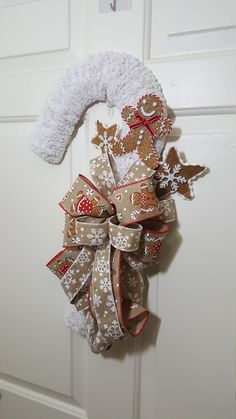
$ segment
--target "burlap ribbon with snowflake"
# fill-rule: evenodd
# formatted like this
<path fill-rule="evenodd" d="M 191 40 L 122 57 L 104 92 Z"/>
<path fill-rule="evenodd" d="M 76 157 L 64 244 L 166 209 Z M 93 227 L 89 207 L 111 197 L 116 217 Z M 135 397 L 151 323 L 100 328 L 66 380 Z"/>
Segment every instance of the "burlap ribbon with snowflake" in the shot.
<path fill-rule="evenodd" d="M 141 160 L 135 162 L 123 178 L 119 179 L 109 155 L 105 153 L 90 162 L 91 175 L 96 185 L 80 174 L 59 205 L 65 212 L 64 249 L 53 258 L 47 265 L 58 277 L 63 288 L 70 301 L 77 309 L 85 314 L 85 327 L 87 339 L 93 352 L 98 353 L 105 351 L 117 340 L 125 337 L 127 333 L 136 336 L 142 331 L 147 321 L 149 312 L 142 305 L 142 296 L 144 289 L 144 283 L 141 273 L 143 269 L 159 261 L 159 251 L 168 229 L 167 223 L 175 220 L 175 208 L 173 199 L 158 201 L 153 180 L 154 170 L 148 167 Z"/>

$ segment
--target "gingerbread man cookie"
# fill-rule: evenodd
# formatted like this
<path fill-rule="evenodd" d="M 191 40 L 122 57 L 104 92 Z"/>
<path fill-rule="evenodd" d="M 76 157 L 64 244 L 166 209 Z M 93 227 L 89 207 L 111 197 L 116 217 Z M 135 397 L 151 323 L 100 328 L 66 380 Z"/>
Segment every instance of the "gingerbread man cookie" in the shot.
<path fill-rule="evenodd" d="M 159 165 L 159 157 L 154 147 L 153 143 L 155 138 L 164 136 L 170 133 L 172 129 L 172 123 L 170 119 L 163 116 L 164 106 L 160 98 L 156 95 L 150 94 L 142 97 L 137 104 L 136 108 L 127 105 L 122 111 L 122 117 L 128 124 L 130 128 L 130 131 L 126 137 L 122 138 L 118 141 L 115 141 L 113 145 L 113 154 L 116 156 L 120 156 L 135 151 L 138 153 L 142 161 L 148 166 L 154 169 Z"/>
<path fill-rule="evenodd" d="M 83 191 L 81 189 L 76 196 L 77 202 L 73 203 L 71 207 L 71 212 L 75 212 L 79 213 L 93 216 L 97 217 L 101 216 L 103 212 L 103 208 L 97 204 L 100 200 L 100 197 L 92 197 L 92 199 L 88 199 L 88 197 L 84 195 Z"/>
<path fill-rule="evenodd" d="M 141 212 L 146 212 L 150 207 L 154 207 L 159 208 L 159 204 L 154 190 L 150 191 L 145 183 L 144 183 L 142 184 L 141 185 L 141 192 L 133 192 L 130 197 L 130 200 L 133 205 L 140 205 L 141 207 Z"/>

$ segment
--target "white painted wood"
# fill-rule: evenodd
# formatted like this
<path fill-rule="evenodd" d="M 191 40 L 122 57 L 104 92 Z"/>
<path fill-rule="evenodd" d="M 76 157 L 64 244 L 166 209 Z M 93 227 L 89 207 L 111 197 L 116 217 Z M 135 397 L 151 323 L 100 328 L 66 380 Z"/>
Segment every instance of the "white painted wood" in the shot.
<path fill-rule="evenodd" d="M 0 58 L 11 56 L 35 53 L 65 49 L 69 47 L 69 1 L 61 0 L 54 1 L 50 0 L 36 0 L 38 1 L 28 2 L 12 5 L 13 6 L 0 9 L 0 25 L 1 29 L 0 48 Z"/>
<path fill-rule="evenodd" d="M 155 348 L 149 348 L 143 357 L 142 371 L 143 399 L 141 403 L 141 417 L 145 417 L 145 413 L 150 405 L 150 398 L 145 389 L 148 384 L 155 389 L 155 400 L 152 405 L 153 413 L 149 417 L 172 418 L 210 418 L 219 419 L 226 417 L 231 419 L 235 418 L 234 403 L 234 341 L 235 321 L 234 317 L 235 293 L 233 247 L 224 249 L 224 244 L 235 231 L 232 221 L 236 205 L 235 198 L 230 198 L 230 182 L 232 165 L 235 160 L 235 139 L 222 132 L 220 135 L 187 135 L 178 140 L 178 150 L 184 150 L 189 162 L 207 162 L 211 171 L 206 178 L 201 179 L 195 187 L 196 199 L 191 203 L 176 198 L 179 222 L 163 247 L 158 284 L 155 277 L 151 278 L 150 304 L 161 320 L 160 328 Z M 221 196 L 228 197 L 224 209 L 219 202 Z M 218 220 L 224 219 L 222 231 Z M 222 159 L 227 163 L 222 171 Z M 189 260 L 193 261 L 191 266 Z"/>
<path fill-rule="evenodd" d="M 39 0 L 1 0 L 0 7 L 1 8 L 3 8 L 15 6 L 21 4 L 33 2 L 37 1 Z"/>
<path fill-rule="evenodd" d="M 211 0 L 207 2 L 194 0 L 188 1 L 184 0 L 163 2 L 160 0 L 148 0 L 147 6 L 150 11 L 150 19 L 149 28 L 152 32 L 150 39 L 151 44 L 150 47 L 151 57 L 156 57 L 190 53 L 198 53 L 206 51 L 207 53 L 224 49 L 234 48 L 235 44 L 235 35 L 236 31 L 235 20 L 236 9 L 234 0 L 227 0 L 223 2 Z"/>
<path fill-rule="evenodd" d="M 235 26 L 235 4 L 234 0 L 228 0 L 223 3 L 212 0 L 207 1 L 207 2 L 195 0 L 190 0 L 187 2 L 184 0 L 175 1 L 171 0 L 168 3 L 169 20 L 168 25 L 168 31 L 169 35 L 191 33 L 198 31 L 206 31 Z"/>
<path fill-rule="evenodd" d="M 114 0 L 116 1 L 108 0 L 99 0 L 99 12 L 102 13 L 112 13 L 130 9 L 132 6 L 132 0 Z"/>
<path fill-rule="evenodd" d="M 230 106 L 235 107 L 236 88 L 234 81 L 236 66 L 235 43 L 235 27 L 228 26 L 227 32 L 229 36 L 225 41 L 224 46 L 221 41 L 225 38 L 221 32 L 218 39 L 208 45 L 208 33 L 200 30 L 192 33 L 191 35 L 183 33 L 181 36 L 168 36 L 169 20 L 169 14 L 167 9 L 169 2 L 162 2 L 146 0 L 146 11 L 144 53 L 145 62 L 157 75 L 158 79 L 164 87 L 164 92 L 168 98 L 168 102 L 172 109 L 176 111 L 180 108 L 190 109 L 195 109 L 197 113 L 199 108 L 216 106 L 222 108 Z M 189 13 L 189 19 L 186 13 L 182 15 L 183 28 L 187 20 L 195 20 L 194 14 Z M 209 34 L 214 33 L 214 25 L 209 18 Z M 156 25 L 155 18 L 161 13 L 162 19 L 160 24 Z M 196 37 L 198 35 L 202 36 L 201 46 Z M 231 2 L 229 0 L 228 13 L 230 9 Z M 223 13 L 223 22 L 225 16 Z"/>
<path fill-rule="evenodd" d="M 0 74 L 0 87 L 4 97 L 8 97 L 7 103 L 1 102 L 0 107 L 0 111 L 1 117 L 18 116 L 22 117 L 27 116 L 37 116 L 38 114 L 40 105 L 45 97 L 46 97 L 51 85 L 55 79 L 63 69 L 48 69 L 44 70 L 27 72 L 22 72 L 10 74 Z M 69 61 L 68 59 L 67 64 L 68 66 Z M 16 95 L 16 90 L 17 92 L 17 98 Z"/>
<path fill-rule="evenodd" d="M 87 53 L 105 50 L 125 51 L 125 52 L 130 53 L 140 58 L 142 58 L 144 18 L 144 4 L 143 0 L 136 0 L 132 2 L 132 8 L 126 11 L 114 13 L 104 14 L 99 13 L 96 0 L 87 1 L 87 18 L 89 22 L 89 27 L 87 28 L 86 37 Z"/>
<path fill-rule="evenodd" d="M 235 289 L 233 256 L 235 229 L 234 223 L 235 201 L 231 191 L 235 153 L 235 66 L 233 1 L 223 2 L 210 2 L 181 0 L 165 2 L 146 0 L 134 0 L 130 10 L 100 14 L 97 0 L 59 0 L 35 1 L 5 0 L 0 4 L 0 36 L 0 113 L 1 169 L 0 186 L 2 193 L 1 218 L 0 222 L 2 263 L 0 269 L 0 390 L 0 419 L 68 419 L 72 417 L 95 419 L 234 419 L 234 339 L 235 321 L 233 313 Z M 71 335 L 62 322 L 66 299 L 57 281 L 45 267 L 47 260 L 61 248 L 64 215 L 56 204 L 79 171 L 89 176 L 88 160 L 98 154 L 88 141 L 95 134 L 95 121 L 99 118 L 108 124 L 121 121 L 117 111 L 99 104 L 89 110 L 86 119 L 62 164 L 58 166 L 49 165 L 32 154 L 28 148 L 29 133 L 54 78 L 78 56 L 83 57 L 90 53 L 107 49 L 128 52 L 140 58 L 153 70 L 163 87 L 175 126 L 169 142 L 185 153 L 189 162 L 206 163 L 210 168 L 210 173 L 195 184 L 196 199 L 190 203 L 177 198 L 178 221 L 163 248 L 159 276 L 150 271 L 148 305 L 153 315 L 143 336 L 120 343 L 103 357 L 89 353 L 86 341 L 81 337 Z M 14 33 L 9 23 L 15 21 Z"/>
<path fill-rule="evenodd" d="M 1 210 L 1 249 L 5 262 L 0 269 L 0 342 L 0 392 L 2 396 L 0 403 L 0 419 L 25 419 L 29 418 L 64 419 L 71 417 L 86 418 L 86 412 L 82 407 L 83 365 L 83 345 L 79 348 L 81 352 L 75 352 L 79 341 L 74 344 L 70 333 L 63 323 L 63 312 L 67 302 L 56 278 L 52 277 L 45 264 L 53 254 L 60 250 L 62 242 L 63 214 L 57 204 L 72 181 L 71 174 L 71 153 L 69 152 L 61 166 L 49 166 L 32 154 L 28 147 L 30 132 L 43 101 L 53 80 L 73 60 L 73 53 L 69 48 L 70 23 L 69 14 L 70 1 L 46 1 L 26 2 L 17 5 L 5 3 L 0 10 L 0 20 L 4 18 L 4 25 L 0 26 L 1 41 L 0 82 L 1 95 L 0 106 L 0 139 L 2 148 L 1 177 L 1 189 L 4 197 L 4 204 Z M 11 33 L 11 24 L 18 17 L 17 28 Z M 7 221 L 11 217 L 11 228 L 7 228 Z M 50 228 L 50 238 L 46 231 Z"/>
<path fill-rule="evenodd" d="M 169 106 L 175 110 L 182 108 L 188 109 L 188 105 L 192 109 L 197 109 L 204 107 L 212 107 L 216 106 L 220 107 L 235 106 L 236 87 L 232 82 L 234 78 L 236 63 L 236 56 L 230 53 L 222 56 L 212 56 L 206 59 L 206 57 L 202 58 L 189 57 L 189 59 L 179 60 L 174 61 L 154 62 L 147 60 L 147 64 L 157 75 L 160 82 L 164 87 L 164 92 L 168 98 Z M 225 78 L 221 74 L 226 74 Z"/>
<path fill-rule="evenodd" d="M 18 418 L 19 414 L 26 419 L 32 419 L 32 413 L 34 418 L 50 417 L 50 419 L 68 419 L 72 418 L 87 419 L 87 416 L 83 409 L 80 409 L 72 399 L 56 395 L 55 393 L 42 391 L 42 389 L 37 387 L 31 388 L 24 383 L 20 382 L 13 382 L 4 377 L 4 379 L 0 379 L 1 397 L 1 417 L 7 419 Z"/>
<path fill-rule="evenodd" d="M 63 307 L 65 303 L 63 296 L 59 293 L 58 298 L 52 298 L 57 288 L 57 281 L 52 278 L 45 266 L 50 250 L 56 251 L 60 245 L 59 237 L 55 237 L 56 230 L 51 231 L 50 239 L 47 235 L 49 220 L 54 219 L 53 229 L 57 227 L 59 231 L 63 222 L 63 215 L 59 209 L 55 212 L 55 206 L 51 206 L 51 197 L 54 196 L 54 202 L 58 202 L 60 198 L 59 184 L 68 187 L 70 177 L 68 164 L 69 155 L 62 168 L 56 167 L 54 171 L 42 162 L 38 162 L 28 148 L 28 141 L 31 125 L 28 125 L 26 130 L 19 135 L 1 135 L 2 153 L 1 173 L 7 181 L 1 186 L 5 204 L 1 210 L 2 225 L 1 248 L 4 253 L 5 262 L 1 268 L 1 278 L 7 278 L 0 283 L 1 291 L 0 315 L 2 319 L 6 318 L 7 322 L 1 322 L 1 372 L 47 388 L 67 394 L 71 393 L 70 367 L 71 363 L 70 344 L 70 335 L 62 323 L 63 314 L 57 316 L 57 310 Z M 45 189 L 45 182 L 51 186 Z M 24 170 L 21 169 L 24 161 Z M 38 200 L 39 195 L 41 204 Z"/>

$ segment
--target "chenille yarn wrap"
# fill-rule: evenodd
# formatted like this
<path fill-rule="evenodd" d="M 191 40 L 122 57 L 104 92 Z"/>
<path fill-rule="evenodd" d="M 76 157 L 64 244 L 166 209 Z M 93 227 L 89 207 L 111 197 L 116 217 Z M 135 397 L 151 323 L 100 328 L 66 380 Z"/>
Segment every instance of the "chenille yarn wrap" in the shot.
<path fill-rule="evenodd" d="M 76 125 L 80 119 L 82 114 L 87 107 L 97 101 L 107 102 L 115 106 L 120 112 L 127 104 L 135 105 L 139 98 L 146 93 L 153 93 L 160 97 L 165 106 L 165 101 L 160 84 L 157 81 L 152 71 L 142 64 L 137 58 L 125 53 L 119 53 L 110 51 L 107 51 L 89 55 L 86 59 L 77 61 L 61 75 L 52 87 L 49 95 L 41 111 L 31 136 L 31 149 L 42 158 L 51 163 L 59 163 L 63 158 L 69 141 Z"/>

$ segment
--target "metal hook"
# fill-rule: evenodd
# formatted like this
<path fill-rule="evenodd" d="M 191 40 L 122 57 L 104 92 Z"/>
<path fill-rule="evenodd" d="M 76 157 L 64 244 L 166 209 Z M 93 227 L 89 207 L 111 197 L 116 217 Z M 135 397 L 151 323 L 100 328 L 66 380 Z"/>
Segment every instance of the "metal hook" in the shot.
<path fill-rule="evenodd" d="M 116 10 L 116 0 L 113 0 L 111 4 L 110 2 L 110 7 L 113 12 L 117 11 Z"/>

